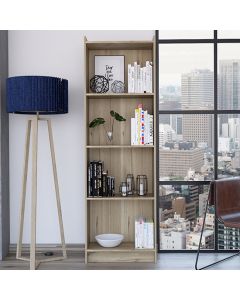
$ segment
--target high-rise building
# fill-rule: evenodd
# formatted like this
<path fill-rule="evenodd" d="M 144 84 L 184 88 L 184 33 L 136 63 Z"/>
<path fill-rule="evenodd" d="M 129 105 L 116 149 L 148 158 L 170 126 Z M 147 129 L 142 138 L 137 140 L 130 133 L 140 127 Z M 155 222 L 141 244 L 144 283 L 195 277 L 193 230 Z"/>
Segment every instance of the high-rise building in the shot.
<path fill-rule="evenodd" d="M 224 250 L 239 250 L 240 246 L 240 229 L 236 228 L 232 228 L 226 227 L 222 224 L 220 222 L 218 225 L 218 248 Z"/>
<path fill-rule="evenodd" d="M 213 109 L 214 99 L 214 76 L 213 72 L 207 69 L 202 69 L 200 70 L 196 69 L 191 72 L 182 74 L 181 79 L 182 106 L 182 109 Z"/>
<path fill-rule="evenodd" d="M 227 60 L 220 60 L 219 63 L 219 67 L 218 90 L 218 97 L 219 109 L 231 110 L 238 109 L 240 108 L 240 60 L 229 59 Z"/>
<path fill-rule="evenodd" d="M 204 154 L 204 150 L 199 148 L 193 148 L 189 150 L 184 150 L 164 148 L 160 148 L 159 151 L 160 167 L 159 171 L 160 173 L 160 177 L 181 177 L 183 180 L 186 175 L 189 169 L 191 168 L 195 170 L 196 172 L 200 172 L 203 165 Z"/>
<path fill-rule="evenodd" d="M 182 218 L 186 219 L 190 221 L 195 221 L 196 217 L 196 204 L 194 201 L 188 202 L 186 201 L 185 197 L 176 197 L 172 202 L 172 208 L 174 212 Z"/>
<path fill-rule="evenodd" d="M 199 144 L 200 143 L 205 143 L 207 147 L 213 148 L 213 116 L 209 114 L 184 114 L 182 118 L 182 128 L 183 140 L 190 141 L 195 141 Z"/>

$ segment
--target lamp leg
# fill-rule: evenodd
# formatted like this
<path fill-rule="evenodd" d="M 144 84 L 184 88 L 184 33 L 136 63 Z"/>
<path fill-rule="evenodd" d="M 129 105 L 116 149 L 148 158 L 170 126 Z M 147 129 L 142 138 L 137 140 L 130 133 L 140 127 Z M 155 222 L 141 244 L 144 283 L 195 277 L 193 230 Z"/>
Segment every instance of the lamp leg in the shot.
<path fill-rule="evenodd" d="M 52 161 L 52 165 L 53 171 L 54 181 L 56 196 L 57 206 L 59 223 L 61 239 L 63 255 L 63 258 L 67 258 L 66 247 L 65 242 L 64 231 L 62 215 L 60 197 L 59 186 L 58 182 L 57 171 L 55 153 L 54 148 L 54 144 L 52 131 L 51 120 L 47 120 L 49 137 L 50 148 Z"/>
<path fill-rule="evenodd" d="M 36 115 L 32 122 L 32 175 L 32 193 L 31 198 L 32 196 L 31 203 L 31 236 L 30 255 L 30 269 L 33 270 L 36 268 L 36 223 L 37 201 L 37 159 L 38 137 L 38 115 Z"/>
<path fill-rule="evenodd" d="M 25 144 L 24 163 L 24 167 L 22 181 L 22 189 L 20 205 L 19 222 L 19 235 L 18 239 L 16 257 L 17 259 L 21 258 L 22 252 L 22 247 L 23 229 L 24 223 L 25 203 L 26 195 L 27 175 L 28 171 L 29 151 L 30 142 L 31 124 L 31 120 L 28 120 L 27 124 L 26 133 Z"/>

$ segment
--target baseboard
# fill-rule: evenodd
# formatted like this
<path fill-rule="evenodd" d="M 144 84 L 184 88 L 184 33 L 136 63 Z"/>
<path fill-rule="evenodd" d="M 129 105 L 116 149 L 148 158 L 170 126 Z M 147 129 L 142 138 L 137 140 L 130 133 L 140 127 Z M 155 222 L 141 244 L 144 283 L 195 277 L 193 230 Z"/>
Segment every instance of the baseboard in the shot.
<path fill-rule="evenodd" d="M 50 250 L 54 251 L 61 251 L 61 244 L 36 244 L 36 251 L 39 252 L 45 252 Z M 85 248 L 85 245 L 83 244 L 66 244 L 66 249 L 67 251 L 76 252 L 84 252 Z M 9 247 L 9 254 L 16 253 L 17 245 L 18 244 L 10 244 Z M 22 252 L 28 253 L 30 250 L 30 245 L 28 244 L 23 244 L 22 247 Z"/>

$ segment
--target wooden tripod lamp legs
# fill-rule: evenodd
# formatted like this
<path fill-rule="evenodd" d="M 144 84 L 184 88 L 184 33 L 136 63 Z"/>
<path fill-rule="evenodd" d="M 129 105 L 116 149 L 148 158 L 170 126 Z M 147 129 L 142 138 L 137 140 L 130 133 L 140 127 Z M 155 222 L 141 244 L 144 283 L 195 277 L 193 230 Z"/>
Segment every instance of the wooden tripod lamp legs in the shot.
<path fill-rule="evenodd" d="M 60 198 L 59 187 L 58 183 L 56 162 L 55 155 L 51 121 L 47 119 L 41 118 L 37 115 L 33 120 L 29 120 L 27 124 L 25 147 L 24 160 L 24 165 L 22 185 L 22 190 L 20 206 L 19 229 L 19 236 L 17 245 L 17 249 L 16 258 L 23 260 L 30 261 L 30 269 L 34 270 L 39 263 L 46 261 L 52 261 L 67 258 L 62 216 Z M 38 121 L 47 121 L 52 164 L 56 197 L 61 240 L 63 256 L 50 258 L 36 261 L 36 227 L 37 205 L 37 161 L 38 139 Z M 24 215 L 25 207 L 26 191 L 27 181 L 28 165 L 29 157 L 30 139 L 31 129 L 32 131 L 32 182 L 31 205 L 31 232 L 30 255 L 30 259 L 22 256 L 22 241 L 23 235 Z"/>

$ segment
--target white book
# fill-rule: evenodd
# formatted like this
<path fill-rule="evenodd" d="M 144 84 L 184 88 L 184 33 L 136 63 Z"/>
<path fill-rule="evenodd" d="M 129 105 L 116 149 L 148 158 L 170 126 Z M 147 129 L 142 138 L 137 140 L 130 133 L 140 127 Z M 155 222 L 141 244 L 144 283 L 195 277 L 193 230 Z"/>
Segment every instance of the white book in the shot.
<path fill-rule="evenodd" d="M 141 93 L 145 92 L 143 90 L 143 68 L 140 68 L 140 93 Z"/>
<path fill-rule="evenodd" d="M 136 123 L 135 118 L 131 118 L 131 145 L 136 145 Z"/>
<path fill-rule="evenodd" d="M 140 123 L 141 121 L 140 126 L 140 144 L 143 145 L 144 145 L 145 142 L 144 139 L 145 123 L 145 113 L 143 109 L 141 109 L 141 118 Z"/>
<path fill-rule="evenodd" d="M 131 76 L 131 64 L 128 64 L 128 93 L 132 93 L 132 89 L 131 91 L 132 87 L 132 83 L 131 80 L 132 82 L 131 78 L 132 74 Z"/>
<path fill-rule="evenodd" d="M 140 65 L 137 65 L 137 93 L 140 93 Z"/>
<path fill-rule="evenodd" d="M 143 67 L 143 93 L 146 92 L 146 67 Z"/>
<path fill-rule="evenodd" d="M 137 62 L 134 62 L 134 93 L 137 93 Z"/>
<path fill-rule="evenodd" d="M 135 220 L 135 248 L 139 248 L 139 224 L 138 220 Z"/>
<path fill-rule="evenodd" d="M 149 115 L 149 144 L 152 145 L 153 145 L 153 138 L 154 134 L 153 129 L 154 128 L 153 125 L 154 127 L 153 120 L 153 115 Z"/>
<path fill-rule="evenodd" d="M 147 248 L 149 249 L 153 249 L 154 247 L 154 225 L 153 221 L 149 222 L 147 224 Z"/>
<path fill-rule="evenodd" d="M 143 248 L 148 248 L 148 224 L 150 223 L 144 222 L 143 225 Z"/>
<path fill-rule="evenodd" d="M 149 65 L 149 82 L 150 80 L 149 87 L 149 92 L 152 93 L 152 85 L 153 87 L 152 80 L 153 75 L 152 72 L 153 68 L 152 67 L 152 61 Z"/>
<path fill-rule="evenodd" d="M 131 66 L 131 93 L 134 93 L 134 66 Z"/>
<path fill-rule="evenodd" d="M 148 61 L 146 61 L 146 92 L 149 92 L 150 90 L 150 72 L 149 68 L 150 62 Z"/>

